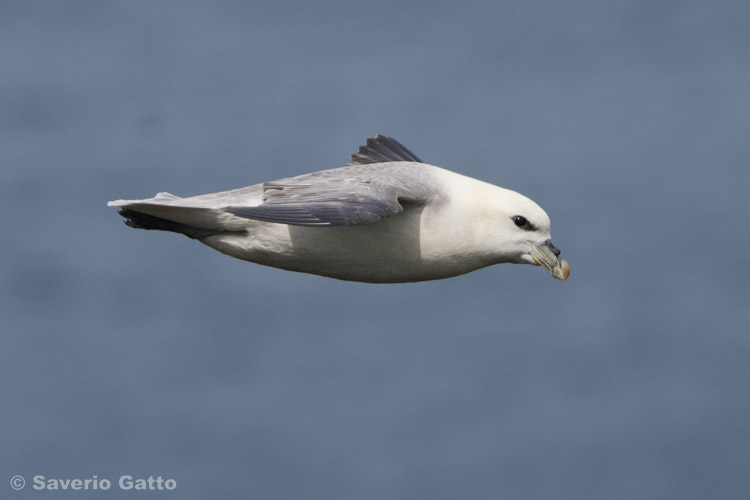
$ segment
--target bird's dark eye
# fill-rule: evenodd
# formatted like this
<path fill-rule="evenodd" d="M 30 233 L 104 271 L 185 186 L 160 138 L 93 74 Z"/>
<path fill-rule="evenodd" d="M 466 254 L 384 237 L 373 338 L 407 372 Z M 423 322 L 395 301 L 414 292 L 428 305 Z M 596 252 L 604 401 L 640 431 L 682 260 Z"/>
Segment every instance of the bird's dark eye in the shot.
<path fill-rule="evenodd" d="M 525 230 L 532 230 L 534 229 L 532 225 L 525 217 L 518 215 L 512 217 L 513 221 L 517 227 L 518 227 Z"/>

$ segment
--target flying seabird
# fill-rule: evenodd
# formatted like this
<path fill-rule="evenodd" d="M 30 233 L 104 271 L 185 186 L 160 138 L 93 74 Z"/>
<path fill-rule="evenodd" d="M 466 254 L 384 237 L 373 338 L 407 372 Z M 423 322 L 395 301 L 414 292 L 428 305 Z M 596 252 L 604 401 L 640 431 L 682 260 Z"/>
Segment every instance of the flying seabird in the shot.
<path fill-rule="evenodd" d="M 107 206 L 120 207 L 119 213 L 129 227 L 180 233 L 233 257 L 269 266 L 344 280 L 373 283 L 400 283 L 448 278 L 500 263 L 541 265 L 557 279 L 565 280 L 570 272 L 568 263 L 559 258 L 560 252 L 551 242 L 549 216 L 535 202 L 516 192 L 425 163 L 395 139 L 379 135 L 367 140 L 343 167 L 320 171 L 228 191 L 183 198 L 162 191 L 150 199 L 110 201 Z"/>

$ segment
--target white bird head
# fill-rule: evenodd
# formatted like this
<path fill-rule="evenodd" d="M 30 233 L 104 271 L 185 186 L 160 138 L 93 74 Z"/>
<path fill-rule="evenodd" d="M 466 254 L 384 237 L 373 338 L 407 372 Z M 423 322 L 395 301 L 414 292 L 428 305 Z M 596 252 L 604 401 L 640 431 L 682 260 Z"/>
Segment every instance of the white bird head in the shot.
<path fill-rule="evenodd" d="M 491 189 L 483 191 L 480 202 L 484 207 L 485 215 L 482 229 L 486 240 L 499 262 L 537 265 L 543 267 L 557 279 L 564 280 L 569 276 L 570 268 L 567 262 L 559 258 L 560 252 L 551 241 L 549 216 L 540 206 L 530 199 L 514 191 L 487 184 Z"/>

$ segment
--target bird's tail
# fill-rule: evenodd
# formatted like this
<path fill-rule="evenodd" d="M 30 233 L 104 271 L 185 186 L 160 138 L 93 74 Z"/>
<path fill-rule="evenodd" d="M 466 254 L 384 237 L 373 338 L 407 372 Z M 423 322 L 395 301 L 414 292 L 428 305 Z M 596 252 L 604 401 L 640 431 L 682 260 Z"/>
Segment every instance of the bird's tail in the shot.
<path fill-rule="evenodd" d="M 133 228 L 174 232 L 186 235 L 190 238 L 199 240 L 219 234 L 246 232 L 244 228 L 238 226 L 237 219 L 220 210 L 191 206 L 180 206 L 184 199 L 168 193 L 158 193 L 154 198 L 139 200 L 118 200 L 109 202 L 107 206 L 120 207 L 119 213 L 125 220 L 125 224 Z"/>

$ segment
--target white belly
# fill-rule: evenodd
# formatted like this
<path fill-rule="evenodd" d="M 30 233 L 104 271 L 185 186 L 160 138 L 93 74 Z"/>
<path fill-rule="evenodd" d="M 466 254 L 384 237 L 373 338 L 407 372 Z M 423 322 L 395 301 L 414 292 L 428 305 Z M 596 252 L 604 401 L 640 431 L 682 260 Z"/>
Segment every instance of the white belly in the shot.
<path fill-rule="evenodd" d="M 433 250 L 431 238 L 423 238 L 423 212 L 421 208 L 410 208 L 400 214 L 386 218 L 374 224 L 342 227 L 307 227 L 249 221 L 247 235 L 217 235 L 202 241 L 209 246 L 236 258 L 288 270 L 310 273 L 345 280 L 379 283 L 392 283 L 440 279 L 462 274 L 491 264 L 482 258 L 463 255 L 454 255 L 442 245 L 440 253 Z"/>

